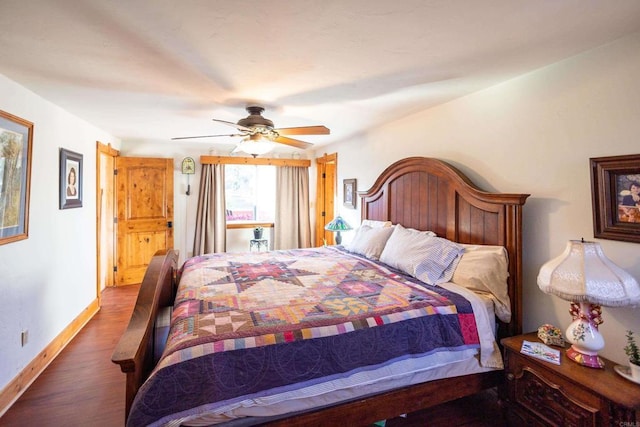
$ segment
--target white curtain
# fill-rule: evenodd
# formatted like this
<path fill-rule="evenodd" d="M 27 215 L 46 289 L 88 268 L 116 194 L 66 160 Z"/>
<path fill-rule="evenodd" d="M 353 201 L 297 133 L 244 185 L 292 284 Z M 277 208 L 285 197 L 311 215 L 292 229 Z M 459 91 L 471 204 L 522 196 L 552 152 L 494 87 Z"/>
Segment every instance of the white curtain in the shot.
<path fill-rule="evenodd" d="M 274 232 L 274 240 L 273 245 L 274 249 L 290 249 L 311 247 L 311 234 L 309 200 L 309 169 L 305 167 L 282 166 L 277 168 L 276 177 L 276 202 Z"/>
<path fill-rule="evenodd" d="M 194 256 L 208 253 L 221 252 L 226 252 L 226 214 L 225 191 L 225 178 L 224 165 L 218 164 L 215 165 L 208 164 L 203 165 L 200 183 L 193 252 Z"/>

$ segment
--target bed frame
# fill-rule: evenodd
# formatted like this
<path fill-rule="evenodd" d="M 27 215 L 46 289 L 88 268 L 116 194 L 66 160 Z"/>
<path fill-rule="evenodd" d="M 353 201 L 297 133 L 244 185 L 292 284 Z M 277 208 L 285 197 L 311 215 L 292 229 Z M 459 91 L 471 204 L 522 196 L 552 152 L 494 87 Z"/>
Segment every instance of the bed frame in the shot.
<path fill-rule="evenodd" d="M 512 319 L 510 323 L 499 323 L 498 338 L 520 334 L 522 329 L 522 208 L 529 194 L 500 194 L 481 191 L 459 171 L 445 162 L 433 158 L 411 157 L 396 162 L 383 171 L 370 190 L 360 193 L 362 219 L 387 220 L 421 230 L 430 230 L 450 240 L 470 244 L 500 245 L 507 249 L 509 257 L 509 275 L 508 284 L 511 303 Z M 144 277 L 130 322 L 113 353 L 112 359 L 126 375 L 126 416 L 128 416 L 135 394 L 152 370 L 165 342 L 158 332 L 158 321 L 173 304 L 177 287 L 178 255 L 174 250 L 158 252 L 151 261 Z M 491 371 L 486 373 L 436 380 L 301 414 L 266 424 L 276 426 L 364 425 L 412 412 L 472 394 L 500 384 L 503 378 L 503 371 Z"/>

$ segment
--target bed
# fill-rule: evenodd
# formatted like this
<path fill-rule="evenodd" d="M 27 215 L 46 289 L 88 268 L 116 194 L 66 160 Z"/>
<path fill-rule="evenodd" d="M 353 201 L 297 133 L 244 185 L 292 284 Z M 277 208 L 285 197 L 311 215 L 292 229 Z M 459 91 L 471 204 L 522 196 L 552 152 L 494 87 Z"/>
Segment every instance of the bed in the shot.
<path fill-rule="evenodd" d="M 359 193 L 363 223 L 350 245 L 252 254 L 215 254 L 190 259 L 178 267 L 178 255 L 172 249 L 155 255 L 149 265 L 129 324 L 111 357 L 126 375 L 126 413 L 128 425 L 205 425 L 219 422 L 223 425 L 365 425 L 463 397 L 501 384 L 503 373 L 497 342 L 500 338 L 521 333 L 522 323 L 522 208 L 529 194 L 502 194 L 483 192 L 459 171 L 441 160 L 414 156 L 396 162 L 383 171 L 369 191 Z M 462 286 L 463 270 L 472 276 L 483 269 L 485 248 L 504 264 L 504 291 L 477 292 L 476 277 L 468 277 L 472 286 Z M 222 305 L 234 306 L 241 298 L 258 333 L 254 336 L 229 321 L 223 326 L 190 315 L 197 310 L 208 319 L 220 315 Z M 429 242 L 443 262 L 405 262 L 412 257 L 396 256 L 406 248 L 398 242 L 407 236 Z M 281 314 L 286 301 L 278 308 L 278 316 L 255 303 L 269 293 L 290 297 L 296 313 Z M 343 309 L 328 305 L 326 295 L 335 295 L 337 288 L 349 297 L 347 319 L 334 320 Z M 386 236 L 381 247 L 376 247 L 374 256 L 356 245 L 366 233 Z M 256 273 L 255 265 L 263 269 L 286 266 L 286 278 L 274 278 L 271 272 Z M 190 336 L 196 323 L 213 336 Z M 261 295 L 245 292 L 258 281 L 264 288 Z M 206 287 L 213 282 L 203 271 L 215 273 L 216 287 Z M 322 302 L 309 299 L 311 293 L 322 293 Z M 292 318 L 297 326 L 283 325 L 284 318 Z M 194 373 L 195 366 L 206 365 L 204 373 Z M 266 402 L 266 408 L 254 406 L 255 401 Z M 258 365 L 258 374 L 251 371 L 250 364 Z M 250 278 L 238 276 L 248 268 Z M 374 335 L 388 345 L 375 344 Z M 199 418 L 205 410 L 215 413 Z M 210 293 L 199 300 L 193 295 Z M 293 379 L 287 381 L 287 365 Z M 332 354 L 319 353 L 326 347 Z M 367 359 L 363 366 L 358 358 Z"/>

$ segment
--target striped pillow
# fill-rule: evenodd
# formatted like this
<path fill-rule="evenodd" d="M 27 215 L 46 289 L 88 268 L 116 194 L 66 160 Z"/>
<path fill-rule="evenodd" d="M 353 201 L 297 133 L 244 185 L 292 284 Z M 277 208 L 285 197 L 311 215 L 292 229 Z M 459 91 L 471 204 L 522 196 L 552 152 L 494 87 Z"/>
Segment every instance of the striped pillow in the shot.
<path fill-rule="evenodd" d="M 380 256 L 380 261 L 392 267 L 402 271 L 428 284 L 434 284 L 446 282 L 450 280 L 464 251 L 462 246 L 448 240 L 434 236 L 432 232 L 421 232 L 396 225 Z"/>
<path fill-rule="evenodd" d="M 432 284 L 444 283 L 450 281 L 464 252 L 464 248 L 457 244 L 446 239 L 438 237 L 431 237 L 428 241 L 425 250 L 425 257 L 416 267 L 414 276 L 425 283 Z"/>

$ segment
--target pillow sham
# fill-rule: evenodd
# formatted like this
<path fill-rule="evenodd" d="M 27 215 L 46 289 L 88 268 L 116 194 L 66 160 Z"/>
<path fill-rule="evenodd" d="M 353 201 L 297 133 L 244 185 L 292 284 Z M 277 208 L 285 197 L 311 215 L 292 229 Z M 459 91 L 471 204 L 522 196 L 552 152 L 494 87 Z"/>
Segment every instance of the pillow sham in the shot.
<path fill-rule="evenodd" d="M 486 292 L 493 294 L 496 314 L 501 321 L 509 322 L 511 318 L 511 308 L 507 282 L 508 276 L 508 257 L 506 249 L 501 246 L 461 244 L 465 250 L 451 278 L 451 282 L 475 291 Z"/>
<path fill-rule="evenodd" d="M 369 220 L 366 219 L 362 221 L 361 226 L 366 225 L 372 228 L 391 227 L 392 225 L 391 221 L 387 221 Z"/>
<path fill-rule="evenodd" d="M 449 281 L 464 250 L 459 244 L 435 236 L 431 231 L 424 232 L 405 228 L 398 224 L 389 238 L 380 256 L 380 261 L 392 267 L 402 271 L 428 284 L 435 284 Z"/>
<path fill-rule="evenodd" d="M 378 260 L 384 248 L 387 241 L 391 235 L 394 229 L 391 227 L 376 227 L 376 228 L 366 225 L 362 225 L 358 229 L 352 241 L 344 247 L 349 251 L 366 257 L 373 260 Z"/>

